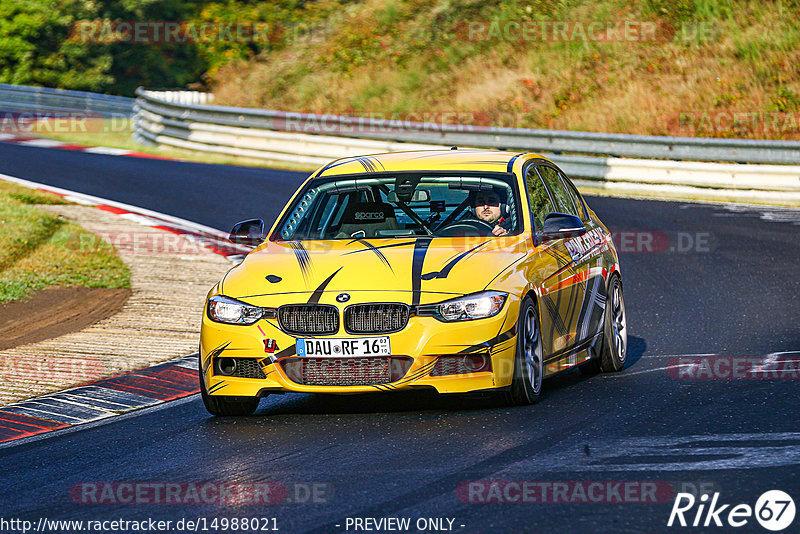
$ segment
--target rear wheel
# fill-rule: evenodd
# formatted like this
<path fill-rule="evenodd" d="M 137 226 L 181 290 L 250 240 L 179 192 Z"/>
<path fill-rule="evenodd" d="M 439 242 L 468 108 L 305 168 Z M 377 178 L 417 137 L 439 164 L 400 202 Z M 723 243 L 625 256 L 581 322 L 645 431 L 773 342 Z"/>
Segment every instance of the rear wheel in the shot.
<path fill-rule="evenodd" d="M 598 359 L 591 363 L 596 371 L 609 372 L 616 372 L 621 370 L 625 363 L 627 347 L 627 320 L 621 280 L 618 274 L 613 274 L 610 279 L 608 285 L 606 309 L 604 315 L 604 331 L 601 351 Z"/>
<path fill-rule="evenodd" d="M 514 405 L 526 405 L 534 403 L 539 397 L 541 393 L 544 366 L 543 359 L 543 349 L 538 315 L 536 307 L 530 297 L 526 297 L 521 304 L 517 327 L 517 343 L 513 376 L 510 390 L 507 394 L 507 401 Z"/>
<path fill-rule="evenodd" d="M 201 395 L 204 405 L 208 412 L 216 416 L 241 416 L 252 415 L 257 408 L 260 400 L 258 397 L 226 396 L 212 396 L 208 394 L 205 384 L 203 373 L 202 359 L 199 363 L 199 372 Z"/>

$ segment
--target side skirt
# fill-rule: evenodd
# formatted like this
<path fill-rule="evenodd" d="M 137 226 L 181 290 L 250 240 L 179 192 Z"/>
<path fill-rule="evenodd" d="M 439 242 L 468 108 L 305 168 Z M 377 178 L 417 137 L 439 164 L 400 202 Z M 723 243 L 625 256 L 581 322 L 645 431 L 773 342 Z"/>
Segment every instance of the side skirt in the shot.
<path fill-rule="evenodd" d="M 578 345 L 556 354 L 545 361 L 545 367 L 544 378 L 548 378 L 563 371 L 571 369 L 591 359 L 599 357 L 597 350 L 602 333 L 597 334 Z"/>

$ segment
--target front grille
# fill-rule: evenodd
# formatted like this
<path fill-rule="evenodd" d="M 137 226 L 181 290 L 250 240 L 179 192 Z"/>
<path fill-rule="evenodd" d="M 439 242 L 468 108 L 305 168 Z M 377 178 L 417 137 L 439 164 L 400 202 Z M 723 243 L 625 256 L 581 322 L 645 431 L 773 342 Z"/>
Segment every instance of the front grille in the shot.
<path fill-rule="evenodd" d="M 289 379 L 298 384 L 326 386 L 358 386 L 384 384 L 396 381 L 403 377 L 412 363 L 412 359 L 404 356 L 384 356 L 382 357 L 331 358 L 297 358 L 280 362 L 284 371 Z"/>
<path fill-rule="evenodd" d="M 399 303 L 373 303 L 353 305 L 345 309 L 344 316 L 345 331 L 352 334 L 385 333 L 396 332 L 405 328 L 409 318 L 409 306 Z"/>
<path fill-rule="evenodd" d="M 338 311 L 336 307 L 328 305 L 287 305 L 279 308 L 278 317 L 281 328 L 286 332 L 292 334 L 312 334 L 317 335 L 332 334 L 338 332 Z"/>

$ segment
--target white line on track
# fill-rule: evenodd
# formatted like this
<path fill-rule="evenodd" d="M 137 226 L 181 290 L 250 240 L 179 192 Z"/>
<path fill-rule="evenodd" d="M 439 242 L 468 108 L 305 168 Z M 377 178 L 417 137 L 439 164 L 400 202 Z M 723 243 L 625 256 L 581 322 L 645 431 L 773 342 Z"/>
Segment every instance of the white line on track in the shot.
<path fill-rule="evenodd" d="M 708 433 L 681 436 L 657 435 L 600 439 L 591 444 L 591 455 L 587 455 L 581 443 L 571 443 L 534 455 L 491 475 L 495 479 L 507 478 L 521 472 L 573 470 L 577 471 L 614 472 L 639 471 L 691 471 L 744 470 L 777 467 L 795 468 L 800 460 L 800 448 L 797 444 L 800 434 L 796 432 L 762 432 L 758 433 Z"/>
<path fill-rule="evenodd" d="M 85 152 L 97 154 L 110 155 L 116 155 L 116 156 L 129 154 L 132 150 L 107 147 L 97 146 L 99 147 L 90 147 L 83 150 Z"/>
<path fill-rule="evenodd" d="M 681 364 L 655 368 L 638 371 L 630 372 L 626 372 L 610 374 L 602 374 L 601 377 L 605 379 L 612 378 L 623 378 L 632 376 L 642 374 L 681 368 L 688 367 L 693 367 L 697 364 L 693 363 L 687 363 L 685 364 Z"/>
<path fill-rule="evenodd" d="M 734 356 L 731 358 L 762 358 L 762 361 L 757 364 L 752 368 L 751 372 L 755 373 L 762 372 L 772 372 L 771 366 L 777 363 L 780 356 L 795 354 L 800 354 L 800 351 L 794 350 L 784 351 L 773 352 L 763 356 Z M 668 370 L 673 369 L 695 367 L 698 363 L 690 362 L 685 363 L 635 371 L 601 375 L 601 378 L 622 378 L 642 374 Z M 717 353 L 690 353 L 688 354 L 650 355 L 643 357 L 649 359 L 660 359 L 667 358 L 671 359 L 682 358 L 714 357 L 720 355 Z M 800 362 L 800 360 L 792 360 L 783 359 L 783 362 L 795 363 Z"/>
<path fill-rule="evenodd" d="M 51 148 L 61 146 L 65 144 L 63 142 L 50 139 L 43 139 L 35 139 L 27 141 L 23 141 L 19 143 L 19 145 L 26 146 L 33 146 L 38 147 Z"/>
<path fill-rule="evenodd" d="M 690 357 L 706 357 L 717 356 L 717 353 L 688 353 L 686 354 L 673 354 L 653 355 L 647 354 L 642 357 L 644 359 L 669 358 Z"/>

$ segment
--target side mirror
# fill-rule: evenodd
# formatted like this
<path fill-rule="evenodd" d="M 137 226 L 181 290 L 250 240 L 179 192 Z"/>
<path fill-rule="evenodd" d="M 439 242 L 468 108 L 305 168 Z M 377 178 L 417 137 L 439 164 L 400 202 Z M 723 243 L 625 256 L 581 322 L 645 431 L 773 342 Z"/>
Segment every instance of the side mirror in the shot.
<path fill-rule="evenodd" d="M 251 246 L 258 246 L 266 237 L 264 234 L 264 221 L 260 219 L 252 219 L 244 221 L 235 224 L 229 235 L 229 240 L 234 243 Z"/>
<path fill-rule="evenodd" d="M 585 234 L 587 230 L 580 218 L 574 215 L 559 213 L 550 213 L 545 218 L 541 232 L 537 233 L 537 236 L 542 242 L 557 239 L 576 237 Z"/>

